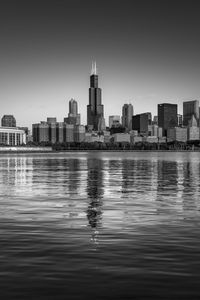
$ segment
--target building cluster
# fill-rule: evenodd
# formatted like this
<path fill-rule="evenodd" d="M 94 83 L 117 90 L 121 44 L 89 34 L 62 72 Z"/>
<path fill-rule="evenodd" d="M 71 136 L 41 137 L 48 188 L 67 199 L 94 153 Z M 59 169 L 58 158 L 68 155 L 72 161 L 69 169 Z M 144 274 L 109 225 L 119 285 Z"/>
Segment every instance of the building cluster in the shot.
<path fill-rule="evenodd" d="M 197 100 L 183 102 L 183 115 L 178 114 L 177 108 L 177 104 L 167 103 L 158 104 L 157 111 L 157 115 L 152 118 L 151 112 L 146 112 L 134 115 L 133 105 L 129 103 L 124 104 L 122 108 L 122 116 L 116 115 L 109 116 L 109 126 L 106 128 L 104 116 L 104 107 L 102 103 L 102 92 L 98 84 L 98 79 L 96 63 L 93 63 L 90 79 L 89 96 L 89 103 L 87 106 L 87 126 L 81 124 L 81 116 L 78 112 L 78 102 L 74 99 L 69 100 L 69 111 L 68 116 L 64 117 L 63 122 L 57 122 L 56 117 L 48 117 L 46 121 L 42 121 L 32 125 L 32 141 L 36 143 L 78 143 L 92 143 L 96 142 L 103 143 L 130 143 L 134 144 L 139 142 L 158 143 L 175 142 L 173 141 L 183 142 L 200 140 L 200 114 L 199 101 Z M 11 115 L 5 115 L 2 119 L 0 130 L 0 144 L 13 145 L 18 145 L 23 144 L 30 140 L 27 128 L 16 127 L 16 119 Z"/>

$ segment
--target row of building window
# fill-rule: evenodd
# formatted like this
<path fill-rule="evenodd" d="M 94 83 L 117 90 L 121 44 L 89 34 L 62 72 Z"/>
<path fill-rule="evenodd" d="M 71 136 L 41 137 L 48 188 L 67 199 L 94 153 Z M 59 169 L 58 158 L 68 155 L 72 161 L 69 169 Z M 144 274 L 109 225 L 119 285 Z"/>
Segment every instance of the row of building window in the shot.
<path fill-rule="evenodd" d="M 20 141 L 21 139 L 21 134 L 19 133 L 10 133 L 0 132 L 0 144 L 13 146 L 18 145 L 22 144 L 21 143 Z"/>

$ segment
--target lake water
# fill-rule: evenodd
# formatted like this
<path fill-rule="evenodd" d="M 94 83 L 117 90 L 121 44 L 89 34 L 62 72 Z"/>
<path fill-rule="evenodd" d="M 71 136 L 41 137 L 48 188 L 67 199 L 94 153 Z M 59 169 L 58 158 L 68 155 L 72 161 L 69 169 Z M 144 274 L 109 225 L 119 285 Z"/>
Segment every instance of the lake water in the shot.
<path fill-rule="evenodd" d="M 0 299 L 146 299 L 200 299 L 200 153 L 148 152 L 83 152 L 81 153 L 35 154 L 5 154 L 0 156 Z"/>

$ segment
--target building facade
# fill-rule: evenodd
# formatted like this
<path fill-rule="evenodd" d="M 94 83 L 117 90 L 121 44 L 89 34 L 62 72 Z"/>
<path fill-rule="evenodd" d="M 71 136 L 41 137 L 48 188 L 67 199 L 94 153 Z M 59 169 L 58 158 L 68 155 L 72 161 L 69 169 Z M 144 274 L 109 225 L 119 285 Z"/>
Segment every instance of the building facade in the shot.
<path fill-rule="evenodd" d="M 172 128 L 173 127 L 169 128 L 168 127 L 167 134 L 167 139 L 170 143 L 171 141 L 186 142 L 187 140 L 187 128 L 176 127 Z"/>
<path fill-rule="evenodd" d="M 144 136 L 148 136 L 149 126 L 149 121 L 148 114 L 144 113 L 142 114 L 138 114 L 132 117 L 132 128 L 133 130 L 137 130 L 140 135 Z"/>
<path fill-rule="evenodd" d="M 158 126 L 163 128 L 163 136 L 167 136 L 167 132 L 168 128 L 178 127 L 176 126 L 178 125 L 177 118 L 177 104 L 164 103 L 162 104 L 158 104 Z"/>
<path fill-rule="evenodd" d="M 115 127 L 119 127 L 121 125 L 120 122 L 120 116 L 118 115 L 111 115 L 113 116 L 109 116 L 109 128 Z"/>
<path fill-rule="evenodd" d="M 24 130 L 21 130 L 17 128 L 5 127 L 0 127 L 0 145 L 18 146 L 19 145 L 26 144 L 26 134 Z"/>
<path fill-rule="evenodd" d="M 97 63 L 92 64 L 92 70 L 90 78 L 89 98 L 89 103 L 87 106 L 87 124 L 88 126 L 94 128 L 92 129 L 98 131 L 99 120 L 100 118 L 104 118 L 104 106 L 102 105 L 102 101 L 101 99 L 102 95 L 101 90 L 98 86 L 98 78 L 96 64 Z"/>
<path fill-rule="evenodd" d="M 80 125 L 81 120 L 80 119 L 80 114 L 78 114 L 78 104 L 76 100 L 75 99 L 71 99 L 69 102 L 69 110 L 68 117 L 66 118 L 64 118 L 64 122 L 68 124 L 79 125 Z"/>
<path fill-rule="evenodd" d="M 194 116 L 196 120 L 198 125 L 199 125 L 199 101 L 197 100 L 193 100 L 195 101 L 187 101 L 183 102 L 183 124 L 184 126 L 188 126 L 188 124 L 192 117 L 194 114 Z"/>
<path fill-rule="evenodd" d="M 14 116 L 12 115 L 4 115 L 1 120 L 1 126 L 4 127 L 16 127 L 16 120 Z"/>
<path fill-rule="evenodd" d="M 132 124 L 133 110 L 133 106 L 130 102 L 129 104 L 124 104 L 122 108 L 122 127 L 124 127 L 130 131 L 131 129 L 132 131 Z"/>

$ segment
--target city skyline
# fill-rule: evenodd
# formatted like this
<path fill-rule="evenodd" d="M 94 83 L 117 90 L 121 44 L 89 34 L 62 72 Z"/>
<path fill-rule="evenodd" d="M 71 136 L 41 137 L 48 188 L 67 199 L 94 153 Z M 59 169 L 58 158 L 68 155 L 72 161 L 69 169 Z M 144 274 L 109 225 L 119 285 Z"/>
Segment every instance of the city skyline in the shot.
<path fill-rule="evenodd" d="M 200 99 L 199 75 L 200 65 L 199 56 L 200 44 L 199 40 L 200 32 L 199 8 L 197 3 L 173 1 L 173 3 L 159 3 L 159 1 L 111 1 L 82 1 L 75 0 L 61 1 L 28 1 L 3 1 L 1 12 L 0 27 L 2 46 L 0 50 L 0 63 L 1 67 L 0 90 L 1 116 L 8 114 L 14 115 L 19 126 L 27 126 L 31 129 L 31 124 L 44 120 L 48 116 L 57 117 L 61 122 L 68 112 L 68 100 L 74 98 L 78 103 L 83 125 L 87 123 L 88 90 L 91 61 L 97 60 L 100 85 L 102 89 L 102 102 L 104 106 L 106 125 L 108 125 L 108 115 L 121 115 L 121 108 L 126 103 L 132 103 L 135 115 L 150 110 L 153 116 L 157 114 L 157 104 L 166 102 L 178 104 L 178 113 L 182 113 L 182 102 Z"/>

